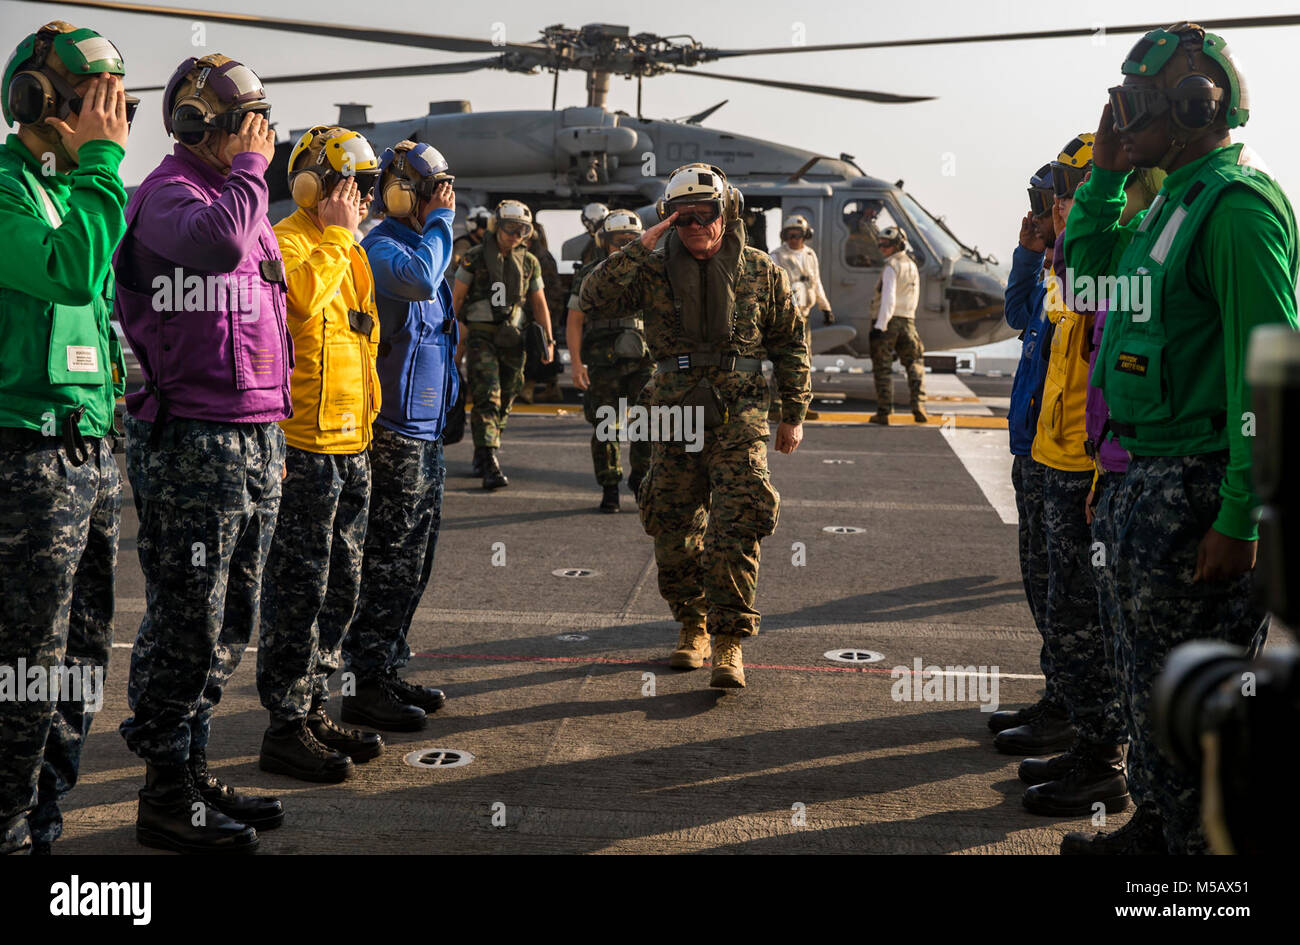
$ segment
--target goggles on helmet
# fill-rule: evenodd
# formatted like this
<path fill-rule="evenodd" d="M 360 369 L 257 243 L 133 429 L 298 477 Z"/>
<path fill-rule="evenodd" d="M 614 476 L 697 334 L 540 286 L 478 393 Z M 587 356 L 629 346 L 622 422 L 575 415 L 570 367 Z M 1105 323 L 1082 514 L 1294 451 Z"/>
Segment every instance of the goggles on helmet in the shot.
<path fill-rule="evenodd" d="M 666 208 L 669 214 L 678 213 L 673 225 L 679 228 L 685 227 L 694 223 L 702 227 L 708 227 L 722 215 L 722 206 L 720 200 L 702 202 L 697 199 L 686 199 L 668 203 Z"/>
<path fill-rule="evenodd" d="M 1050 163 L 1043 166 L 1030 178 L 1028 191 L 1031 209 L 1033 216 L 1039 217 L 1051 211 L 1055 196 L 1052 177 L 1052 167 Z"/>
<path fill-rule="evenodd" d="M 73 95 L 61 103 L 58 110 L 58 118 L 65 119 L 69 113 L 80 114 L 84 101 L 83 96 Z M 125 99 L 126 109 L 126 118 L 129 127 L 132 123 L 141 100 L 136 96 L 127 95 Z"/>
<path fill-rule="evenodd" d="M 1052 191 L 1056 197 L 1063 199 L 1072 198 L 1075 191 L 1081 183 L 1088 168 L 1077 168 L 1057 162 L 1051 164 Z"/>
<path fill-rule="evenodd" d="M 269 104 L 258 103 L 247 107 L 237 108 L 213 116 L 207 124 L 208 128 L 232 134 L 238 134 L 246 116 L 250 114 L 258 114 L 270 122 L 271 108 Z"/>
<path fill-rule="evenodd" d="M 499 228 L 503 233 L 513 236 L 524 236 L 531 232 L 532 227 L 529 223 L 521 221 L 500 221 Z"/>
<path fill-rule="evenodd" d="M 628 231 L 607 234 L 604 239 L 611 250 L 617 250 L 635 241 L 639 238 L 638 234 Z"/>

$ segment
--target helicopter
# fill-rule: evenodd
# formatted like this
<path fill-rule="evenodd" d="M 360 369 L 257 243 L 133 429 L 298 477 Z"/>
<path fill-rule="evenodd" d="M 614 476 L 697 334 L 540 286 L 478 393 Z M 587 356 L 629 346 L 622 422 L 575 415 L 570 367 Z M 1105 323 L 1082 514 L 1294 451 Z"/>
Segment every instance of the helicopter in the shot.
<path fill-rule="evenodd" d="M 752 241 L 765 248 L 765 214 L 803 215 L 814 229 L 809 244 L 818 254 L 824 286 L 837 324 L 812 329 L 811 352 L 869 356 L 870 304 L 885 262 L 875 239 L 880 230 L 897 225 L 905 234 L 922 281 L 915 324 L 925 348 L 953 350 L 984 345 L 1014 336 L 1002 314 L 1007 271 L 993 258 L 962 242 L 940 217 L 930 213 L 902 185 L 869 175 L 846 153 L 833 157 L 787 145 L 708 128 L 701 124 L 726 101 L 679 120 L 648 119 L 641 114 L 642 81 L 664 74 L 686 75 L 882 104 L 902 105 L 934 98 L 700 71 L 697 65 L 736 57 L 1083 36 L 1094 31 L 1083 29 L 742 49 L 707 48 L 689 35 L 632 34 L 627 26 L 593 23 L 574 30 L 559 24 L 542 29 L 537 42 L 519 43 L 229 13 L 94 0 L 59 1 L 59 5 L 213 22 L 486 56 L 465 61 L 261 77 L 264 84 L 461 74 L 492 68 L 526 75 L 553 74 L 551 109 L 474 112 L 468 100 L 431 101 L 426 115 L 397 121 L 371 122 L 364 103 L 338 103 L 338 124 L 364 134 L 377 152 L 404 139 L 430 143 L 442 153 L 456 174 L 457 232 L 463 232 L 466 208 L 515 197 L 534 211 L 580 209 L 591 201 L 636 211 L 648 225 L 657 222 L 654 206 L 672 169 L 692 161 L 718 165 L 744 197 Z M 267 174 L 273 220 L 294 210 L 287 186 L 287 158 L 303 127 L 278 144 Z M 558 75 L 567 69 L 586 72 L 586 105 L 558 108 Z M 616 75 L 637 81 L 637 115 L 607 109 L 610 78 Z M 1215 20 L 1216 30 L 1300 24 L 1300 14 Z M 580 259 L 589 236 L 582 234 L 563 243 L 561 259 Z M 1163 24 L 1106 27 L 1110 34 L 1144 33 Z M 135 94 L 163 90 L 163 85 L 131 89 Z"/>

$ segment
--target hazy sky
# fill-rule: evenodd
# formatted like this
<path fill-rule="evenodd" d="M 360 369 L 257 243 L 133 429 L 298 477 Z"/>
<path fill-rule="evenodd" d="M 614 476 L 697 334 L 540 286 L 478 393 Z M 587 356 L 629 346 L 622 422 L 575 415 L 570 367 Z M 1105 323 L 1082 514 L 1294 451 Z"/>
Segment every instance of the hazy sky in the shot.
<path fill-rule="evenodd" d="M 935 95 L 938 101 L 907 105 L 875 105 L 686 76 L 665 76 L 645 81 L 644 112 L 651 117 L 683 117 L 726 98 L 731 101 L 705 122 L 710 127 L 789 143 L 833 156 L 848 151 L 868 173 L 905 185 L 928 209 L 943 216 L 963 239 L 1008 260 L 1026 204 L 1026 178 L 1078 132 L 1095 129 L 1107 87 L 1120 82 L 1119 65 L 1137 37 L 1097 35 L 1086 38 L 893 50 L 756 57 L 708 64 L 711 71 L 893 92 Z M 1225 16 L 1289 12 L 1295 2 L 1148 2 L 1144 0 L 1093 3 L 955 2 L 871 3 L 842 0 L 821 3 L 661 1 L 644 4 L 603 4 L 579 0 L 490 0 L 461 4 L 398 0 L 366 5 L 338 0 L 228 0 L 223 10 L 486 38 L 500 22 L 510 41 L 533 41 L 542 26 L 609 21 L 630 26 L 633 32 L 689 33 L 705 45 L 731 48 L 788 45 L 800 30 L 808 44 L 1162 22 L 1218 12 Z M 551 78 L 488 71 L 463 76 L 268 86 L 281 132 L 335 119 L 334 101 L 370 102 L 372 119 L 385 120 L 425 114 L 429 100 L 470 99 L 475 111 L 550 107 Z M 1252 144 L 1284 186 L 1300 183 L 1296 61 L 1300 58 L 1300 28 L 1234 30 L 1225 36 L 1250 83 L 1252 118 L 1236 137 Z M 52 18 L 97 28 L 119 46 L 128 61 L 128 85 L 163 83 L 177 63 L 194 52 L 191 22 L 12 0 L 0 0 L 0 43 L 6 57 L 23 35 Z M 460 60 L 472 56 L 208 24 L 206 52 L 223 52 L 265 74 Z M 161 130 L 159 93 L 146 95 L 134 128 L 123 177 L 136 184 L 170 147 Z M 583 73 L 568 72 L 560 80 L 560 105 L 584 104 Z M 635 82 L 612 79 L 610 107 L 635 111 Z M 189 0 L 197 8 L 215 5 L 212 0 Z"/>

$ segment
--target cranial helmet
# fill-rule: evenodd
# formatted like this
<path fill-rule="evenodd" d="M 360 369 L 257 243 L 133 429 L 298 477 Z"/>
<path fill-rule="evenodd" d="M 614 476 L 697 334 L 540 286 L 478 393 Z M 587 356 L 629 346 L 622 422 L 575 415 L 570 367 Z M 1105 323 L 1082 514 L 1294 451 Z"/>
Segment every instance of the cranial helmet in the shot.
<path fill-rule="evenodd" d="M 404 140 L 385 150 L 379 161 L 379 184 L 372 209 L 400 219 L 412 216 L 442 182 L 453 183 L 455 178 L 449 173 L 449 164 L 439 151 L 427 143 Z"/>
<path fill-rule="evenodd" d="M 878 239 L 878 243 L 894 245 L 901 249 L 905 249 L 907 245 L 906 237 L 902 230 L 895 226 L 891 226 L 885 228 L 879 232 Z"/>
<path fill-rule="evenodd" d="M 1051 211 L 1054 195 L 1051 163 L 1043 165 L 1030 179 L 1028 190 L 1031 210 L 1034 217 L 1040 217 Z"/>
<path fill-rule="evenodd" d="M 499 203 L 489 218 L 487 227 L 489 233 L 495 233 L 501 223 L 510 222 L 516 222 L 523 225 L 523 238 L 527 239 L 533 231 L 533 222 L 531 212 L 527 205 L 518 200 L 506 199 Z"/>
<path fill-rule="evenodd" d="M 477 233 L 480 229 L 486 230 L 491 214 L 487 207 L 480 205 L 476 205 L 468 211 L 465 224 L 467 233 Z"/>
<path fill-rule="evenodd" d="M 217 130 L 236 134 L 249 112 L 259 112 L 269 121 L 271 108 L 260 80 L 251 69 L 221 54 L 214 54 L 197 59 L 191 57 L 180 64 L 171 77 L 164 93 L 162 105 L 165 130 L 179 142 L 195 151 L 211 153 L 212 133 Z"/>
<path fill-rule="evenodd" d="M 1061 198 L 1071 198 L 1092 164 L 1092 153 L 1094 134 L 1086 132 L 1078 135 L 1070 141 L 1050 166 L 1054 196 Z"/>
<path fill-rule="evenodd" d="M 368 141 L 360 134 L 342 127 L 318 125 L 304 133 L 291 152 L 288 167 L 289 187 L 296 205 L 311 210 L 345 177 L 355 177 L 362 201 L 371 195 L 379 176 L 378 161 Z"/>
<path fill-rule="evenodd" d="M 610 212 L 609 208 L 603 203 L 594 202 L 586 204 L 581 213 L 582 222 L 588 233 L 595 235 L 606 217 Z"/>
<path fill-rule="evenodd" d="M 1249 117 L 1249 97 L 1247 87 L 1223 39 L 1197 25 L 1184 22 L 1149 32 L 1133 47 L 1120 70 L 1125 75 L 1151 78 L 1153 83 L 1122 85 L 1110 89 L 1113 121 L 1118 131 L 1136 131 L 1167 113 L 1186 144 L 1216 126 L 1231 129 L 1244 125 Z"/>
<path fill-rule="evenodd" d="M 48 118 L 62 119 L 81 105 L 74 88 L 88 77 L 103 74 L 125 76 L 124 60 L 114 44 L 93 30 L 75 27 L 56 19 L 25 38 L 12 53 L 4 69 L 0 101 L 5 121 L 29 126 L 43 138 L 58 137 L 44 122 Z M 139 99 L 127 96 L 127 123 L 133 119 Z"/>
<path fill-rule="evenodd" d="M 738 189 L 730 185 L 721 169 L 714 165 L 693 163 L 680 167 L 669 176 L 662 199 L 657 202 L 656 209 L 660 219 L 667 219 L 674 211 L 676 205 L 704 202 L 716 202 L 726 223 L 739 219 L 744 211 L 744 197 Z"/>
<path fill-rule="evenodd" d="M 633 234 L 638 235 L 644 232 L 644 227 L 640 218 L 635 212 L 628 210 L 613 210 L 608 213 L 604 220 L 600 229 L 595 235 L 598 242 L 603 246 L 608 244 L 609 238 L 617 234 Z"/>
<path fill-rule="evenodd" d="M 783 239 L 788 230 L 796 230 L 800 231 L 805 239 L 810 239 L 813 234 L 813 229 L 808 220 L 803 215 L 793 215 L 785 220 L 781 227 L 781 235 Z"/>

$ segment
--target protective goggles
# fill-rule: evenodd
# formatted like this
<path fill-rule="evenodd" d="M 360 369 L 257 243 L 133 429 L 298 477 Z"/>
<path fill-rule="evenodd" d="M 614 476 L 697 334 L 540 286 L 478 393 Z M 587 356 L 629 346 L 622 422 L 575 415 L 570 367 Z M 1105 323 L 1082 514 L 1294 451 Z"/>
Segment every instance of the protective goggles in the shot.
<path fill-rule="evenodd" d="M 237 135 L 242 125 L 246 116 L 250 114 L 260 114 L 270 123 L 271 109 L 270 104 L 259 104 L 244 108 L 238 108 L 213 116 L 206 124 L 207 128 Z"/>
<path fill-rule="evenodd" d="M 1027 189 L 1032 213 L 1036 217 L 1043 216 L 1051 211 L 1055 196 L 1054 192 L 1051 188 L 1031 187 Z"/>
<path fill-rule="evenodd" d="M 531 224 L 521 221 L 500 221 L 499 228 L 503 233 L 513 236 L 526 236 L 530 234 L 532 230 Z"/>
<path fill-rule="evenodd" d="M 666 208 L 669 214 L 676 212 L 677 216 L 674 222 L 674 227 L 683 228 L 693 223 L 702 227 L 708 227 L 721 216 L 722 210 L 721 201 L 700 202 L 687 200 L 676 205 L 669 203 Z"/>
<path fill-rule="evenodd" d="M 361 202 L 371 198 L 379 178 L 379 173 L 376 171 L 360 171 L 350 175 L 346 175 L 340 179 L 346 179 L 347 176 L 351 176 L 355 180 Z"/>
<path fill-rule="evenodd" d="M 1062 199 L 1072 198 L 1088 169 L 1084 168 L 1076 168 L 1066 164 L 1055 162 L 1051 164 L 1052 189 L 1055 196 Z"/>
<path fill-rule="evenodd" d="M 50 81 L 62 100 L 58 107 L 57 115 L 58 119 L 64 119 L 70 114 L 80 115 L 84 102 L 84 97 L 76 94 L 72 87 L 55 71 L 47 67 L 42 67 L 41 71 Z M 140 102 L 139 98 L 127 94 L 126 99 L 126 115 L 129 127 L 132 123 Z"/>
<path fill-rule="evenodd" d="M 1170 103 L 1166 91 L 1148 86 L 1127 86 L 1121 85 L 1108 89 L 1113 124 L 1116 131 L 1122 133 L 1138 131 L 1169 111 Z"/>
<path fill-rule="evenodd" d="M 806 231 L 800 228 L 790 228 L 781 232 L 780 237 L 783 241 L 788 239 L 793 236 L 804 238 L 806 237 Z"/>

